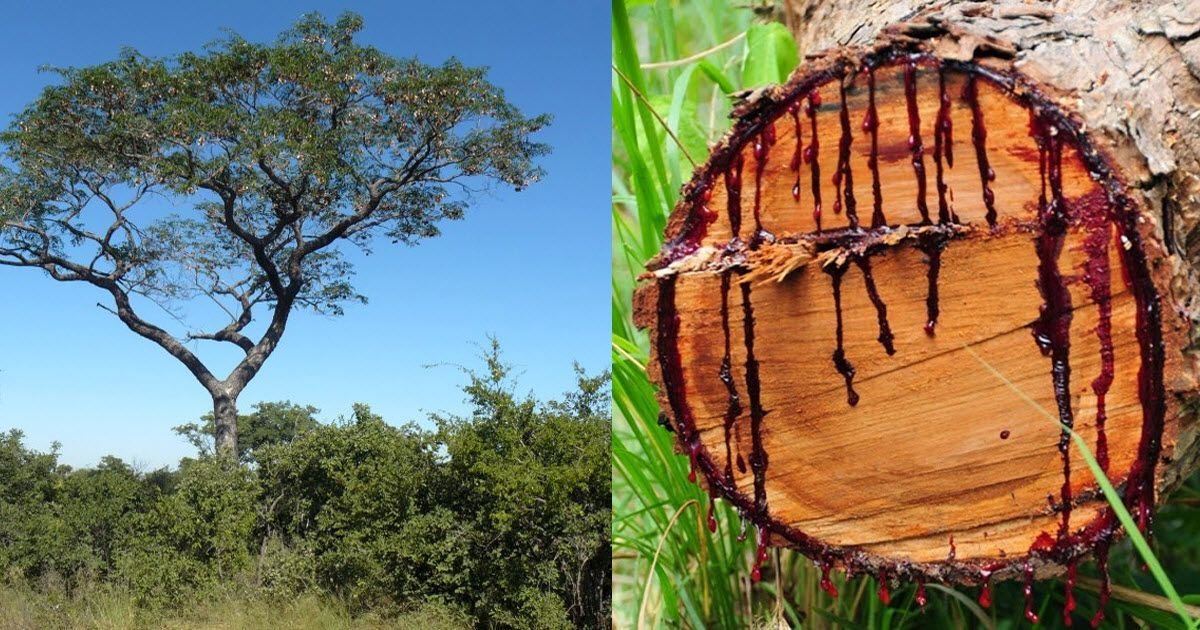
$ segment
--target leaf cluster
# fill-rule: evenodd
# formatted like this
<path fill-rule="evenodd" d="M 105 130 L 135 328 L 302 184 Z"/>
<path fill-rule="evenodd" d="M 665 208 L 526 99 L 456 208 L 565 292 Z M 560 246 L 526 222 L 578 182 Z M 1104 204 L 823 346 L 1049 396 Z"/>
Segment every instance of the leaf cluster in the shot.
<path fill-rule="evenodd" d="M 352 268 L 338 245 L 345 242 L 369 250 L 377 238 L 409 244 L 438 235 L 441 221 L 460 219 L 475 193 L 501 184 L 521 189 L 542 177 L 536 160 L 549 149 L 531 137 L 550 121 L 546 115 L 526 117 L 486 77 L 485 69 L 466 66 L 454 59 L 433 67 L 413 58 L 397 58 L 355 40 L 363 25 L 361 17 L 348 12 L 331 23 L 316 13 L 305 16 L 273 43 L 256 43 L 232 34 L 199 51 L 157 59 L 127 48 L 113 61 L 89 67 L 50 69 L 59 77 L 0 134 L 0 143 L 11 167 L 0 172 L 0 264 L 40 267 L 56 279 L 88 282 L 170 306 L 204 295 L 220 303 L 234 322 L 257 304 L 296 304 L 322 313 L 339 314 L 343 303 L 363 300 L 350 283 Z"/>

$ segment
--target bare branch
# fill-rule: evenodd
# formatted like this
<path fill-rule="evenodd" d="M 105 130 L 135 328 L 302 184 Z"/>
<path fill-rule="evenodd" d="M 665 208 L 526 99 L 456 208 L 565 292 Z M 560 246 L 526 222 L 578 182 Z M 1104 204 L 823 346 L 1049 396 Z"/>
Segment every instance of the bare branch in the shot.
<path fill-rule="evenodd" d="M 227 329 L 223 329 L 214 333 L 187 333 L 187 339 L 192 340 L 206 340 L 230 342 L 237 346 L 247 353 L 251 352 L 255 346 L 254 342 L 240 333 L 231 331 Z"/>

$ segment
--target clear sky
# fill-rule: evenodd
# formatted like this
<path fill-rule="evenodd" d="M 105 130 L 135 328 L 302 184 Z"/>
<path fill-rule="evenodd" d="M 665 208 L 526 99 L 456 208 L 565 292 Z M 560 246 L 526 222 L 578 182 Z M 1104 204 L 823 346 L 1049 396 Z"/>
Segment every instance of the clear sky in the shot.
<path fill-rule="evenodd" d="M 548 177 L 521 193 L 503 192 L 476 200 L 464 220 L 443 225 L 443 236 L 412 247 L 380 245 L 365 261 L 357 256 L 357 288 L 371 299 L 367 306 L 350 305 L 341 319 L 296 313 L 279 349 L 239 399 L 243 411 L 256 401 L 288 400 L 321 408 L 325 421 L 349 413 L 352 402 L 365 402 L 391 422 L 422 421 L 433 411 L 464 412 L 461 372 L 445 364 L 480 366 L 477 357 L 488 333 L 498 337 L 520 377 L 520 388 L 544 398 L 557 396 L 573 384 L 572 360 L 593 372 L 607 367 L 609 328 L 609 14 L 600 2 L 309 2 L 116 0 L 108 2 L 35 2 L 10 4 L 0 22 L 0 107 L 4 126 L 55 77 L 38 71 L 39 65 L 84 66 L 111 60 L 124 45 L 156 57 L 197 49 L 230 29 L 253 41 L 272 41 L 304 12 L 321 11 L 331 20 L 348 8 L 365 17 L 360 40 L 393 55 L 437 64 L 454 55 L 468 65 L 490 67 L 489 79 L 527 114 L 552 113 L 555 123 L 537 136 L 555 149 L 542 163 Z M 45 451 L 53 440 L 62 442 L 62 461 L 73 466 L 91 466 L 108 453 L 149 469 L 173 464 L 191 448 L 169 429 L 211 410 L 209 397 L 182 365 L 95 305 L 106 296 L 93 287 L 61 284 L 31 269 L 0 268 L 0 429 L 20 428 L 33 448 Z M 230 355 L 216 353 L 222 377 Z"/>

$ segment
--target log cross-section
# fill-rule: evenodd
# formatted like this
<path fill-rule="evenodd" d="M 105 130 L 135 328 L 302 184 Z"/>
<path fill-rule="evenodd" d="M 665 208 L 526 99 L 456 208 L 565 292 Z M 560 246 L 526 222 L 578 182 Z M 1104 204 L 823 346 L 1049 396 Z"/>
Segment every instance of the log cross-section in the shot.
<path fill-rule="evenodd" d="M 792 545 L 822 564 L 889 578 L 977 583 L 1054 571 L 1094 552 L 1102 558 L 1119 526 L 1068 434 L 1079 433 L 1144 529 L 1160 494 L 1186 471 L 1176 457 L 1192 440 L 1181 400 L 1195 391 L 1182 350 L 1193 332 L 1167 285 L 1176 280 L 1158 264 L 1167 254 L 1143 198 L 1131 190 L 1120 166 L 1066 105 L 1000 59 L 950 60 L 913 38 L 895 38 L 872 48 L 846 49 L 809 60 L 786 85 L 757 91 L 735 109 L 736 124 L 689 183 L 668 224 L 666 244 L 636 293 L 638 323 L 649 332 L 653 349 L 649 371 L 680 447 L 713 496 L 730 501 L 758 530 L 757 575 L 768 544 Z"/>

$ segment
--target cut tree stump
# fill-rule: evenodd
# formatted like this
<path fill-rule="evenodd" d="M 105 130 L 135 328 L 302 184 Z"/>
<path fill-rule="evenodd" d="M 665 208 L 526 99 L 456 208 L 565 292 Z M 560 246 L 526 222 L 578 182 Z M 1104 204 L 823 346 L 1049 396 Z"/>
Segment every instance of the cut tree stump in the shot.
<path fill-rule="evenodd" d="M 1103 564 L 1118 525 L 1095 479 L 1061 425 L 1081 434 L 1141 527 L 1149 532 L 1154 504 L 1196 466 L 1196 263 L 1200 258 L 1200 163 L 1200 11 L 1186 12 L 1188 3 L 1149 3 L 1137 12 L 1121 3 L 1090 3 L 1088 13 L 1028 3 L 799 2 L 789 3 L 791 21 L 805 49 L 829 51 L 808 58 L 785 85 L 754 90 L 735 107 L 735 124 L 687 186 L 667 225 L 666 243 L 635 295 L 638 323 L 649 332 L 653 350 L 648 372 L 658 385 L 664 418 L 712 496 L 728 500 L 759 530 L 756 575 L 770 543 L 796 547 L 822 565 L 889 578 L 974 583 L 1055 573 L 1094 552 Z"/>

